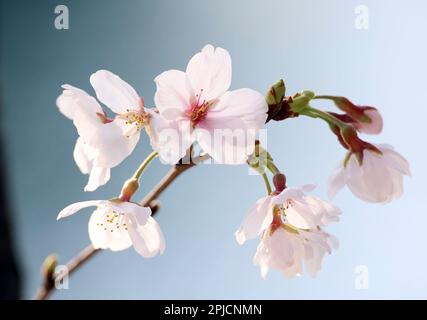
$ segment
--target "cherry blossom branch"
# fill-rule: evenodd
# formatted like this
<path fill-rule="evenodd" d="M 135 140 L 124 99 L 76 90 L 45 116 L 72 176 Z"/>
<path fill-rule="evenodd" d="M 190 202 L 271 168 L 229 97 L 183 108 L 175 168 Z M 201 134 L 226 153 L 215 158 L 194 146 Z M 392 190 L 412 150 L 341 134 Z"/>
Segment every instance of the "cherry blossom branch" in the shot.
<path fill-rule="evenodd" d="M 61 283 L 64 278 L 70 275 L 99 252 L 101 250 L 94 248 L 91 244 L 85 248 L 68 262 L 66 263 L 67 273 L 65 274 L 55 275 L 54 270 L 56 266 L 56 258 L 46 259 L 46 260 L 43 266 L 43 281 L 34 298 L 36 300 L 45 300 L 55 289 L 55 283 Z M 153 189 L 141 200 L 140 205 L 143 206 L 149 206 L 152 210 L 152 216 L 159 210 L 159 204 L 156 200 L 164 190 L 168 188 L 171 183 L 180 175 L 189 169 L 208 159 L 209 155 L 206 154 L 195 157 L 189 164 L 180 164 L 174 165 Z M 46 262 L 50 259 L 50 263 Z M 154 154 L 152 158 L 156 157 Z"/>

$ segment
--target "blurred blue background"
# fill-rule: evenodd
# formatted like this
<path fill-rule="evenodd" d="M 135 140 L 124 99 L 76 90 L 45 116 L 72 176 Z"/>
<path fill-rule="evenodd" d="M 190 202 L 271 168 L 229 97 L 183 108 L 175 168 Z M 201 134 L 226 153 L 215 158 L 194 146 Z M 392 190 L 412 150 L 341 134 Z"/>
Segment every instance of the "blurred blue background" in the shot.
<path fill-rule="evenodd" d="M 70 289 L 56 292 L 52 298 L 63 299 L 127 298 L 132 299 L 170 298 L 257 299 L 331 298 L 427 298 L 427 274 L 425 184 L 427 178 L 425 142 L 427 47 L 425 40 L 427 3 L 423 1 L 354 0 L 200 1 L 111 1 L 101 0 L 22 1 L 2 0 L 1 5 L 2 32 L 1 75 L 2 102 L 1 129 L 6 145 L 11 199 L 13 206 L 13 233 L 24 279 L 24 298 L 30 298 L 40 283 L 40 266 L 46 255 L 55 251 L 63 263 L 88 244 L 87 226 L 90 210 L 59 222 L 55 220 L 58 211 L 67 204 L 81 200 L 108 198 L 117 194 L 123 182 L 150 151 L 147 137 L 143 138 L 135 152 L 119 167 L 113 170 L 111 183 L 93 193 L 82 192 L 87 178 L 81 174 L 72 159 L 72 152 L 77 135 L 72 123 L 60 114 L 54 104 L 62 83 L 69 83 L 93 93 L 89 83 L 89 74 L 104 67 L 118 74 L 136 88 L 148 105 L 152 105 L 155 88 L 153 77 L 170 68 L 184 69 L 190 57 L 208 43 L 227 48 L 233 59 L 233 88 L 248 87 L 265 92 L 270 84 L 283 77 L 290 94 L 306 88 L 320 93 L 345 95 L 356 102 L 378 106 L 385 120 L 384 133 L 378 137 L 367 137 L 369 141 L 392 143 L 411 163 L 413 177 L 405 180 L 406 194 L 400 199 L 388 205 L 365 204 L 345 190 L 334 201 L 344 212 L 341 222 L 328 229 L 340 239 L 340 249 L 325 259 L 322 270 L 315 280 L 307 276 L 289 280 L 273 270 L 264 281 L 251 261 L 258 241 L 252 241 L 241 247 L 234 241 L 234 233 L 249 207 L 265 193 L 260 177 L 248 175 L 247 167 L 203 166 L 190 170 L 161 196 L 162 207 L 157 217 L 167 240 L 165 255 L 149 260 L 144 259 L 131 249 L 120 253 L 102 252 L 70 278 Z M 327 178 L 344 153 L 323 122 L 299 118 L 268 125 L 268 147 L 292 186 L 312 182 L 318 185 L 315 194 L 326 198 Z M 157 162 L 144 174 L 141 198 L 169 168 Z M 54 9 L 59 3 L 69 6 L 70 30 L 56 30 Z M 369 8 L 369 29 L 355 29 L 355 7 L 362 4 Z M 355 289 L 355 268 L 362 265 L 369 269 L 369 289 Z"/>

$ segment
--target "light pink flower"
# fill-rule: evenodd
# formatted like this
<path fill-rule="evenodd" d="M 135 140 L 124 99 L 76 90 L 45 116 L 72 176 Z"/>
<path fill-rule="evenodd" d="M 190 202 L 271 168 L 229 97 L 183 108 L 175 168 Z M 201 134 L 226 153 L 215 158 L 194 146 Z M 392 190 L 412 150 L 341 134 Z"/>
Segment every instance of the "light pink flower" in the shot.
<path fill-rule="evenodd" d="M 304 229 L 314 229 L 320 226 L 325 226 L 334 221 L 338 221 L 341 210 L 332 204 L 310 195 L 305 194 L 314 189 L 314 185 L 305 185 L 299 188 L 295 187 L 291 188 L 287 188 L 277 195 L 271 195 L 261 198 L 249 211 L 242 224 L 236 233 L 236 239 L 239 244 L 243 244 L 247 240 L 255 238 L 259 236 L 269 227 L 273 220 L 275 210 L 280 211 L 289 223 L 297 228 Z"/>
<path fill-rule="evenodd" d="M 343 163 L 339 165 L 329 180 L 329 195 L 332 199 L 340 189 L 347 185 L 351 192 L 364 201 L 376 203 L 381 202 L 388 202 L 399 197 L 403 194 L 403 175 L 410 175 L 410 170 L 408 161 L 401 155 L 394 150 L 393 147 L 386 145 L 374 145 L 380 150 L 382 154 L 376 152 L 368 149 L 363 150 L 363 160 L 361 165 L 353 154 L 351 155 L 346 164 Z"/>
<path fill-rule="evenodd" d="M 147 258 L 163 253 L 165 248 L 165 241 L 159 225 L 151 216 L 151 209 L 148 207 L 143 207 L 135 203 L 118 200 L 94 200 L 75 203 L 68 206 L 61 211 L 58 215 L 58 220 L 69 216 L 87 207 L 96 206 L 97 208 L 92 214 L 88 226 L 89 236 L 93 246 L 98 249 L 109 249 L 113 251 L 118 251 L 126 249 L 133 245 L 134 248 L 138 253 Z"/>
<path fill-rule="evenodd" d="M 162 141 L 167 140 L 163 145 L 168 147 L 170 155 L 168 162 L 175 162 L 184 156 L 187 150 L 193 142 L 197 142 L 206 153 L 210 154 L 217 163 L 235 164 L 244 163 L 248 155 L 253 152 L 256 133 L 265 124 L 268 108 L 264 96 L 256 91 L 247 88 L 229 91 L 232 72 L 230 53 L 221 48 L 215 48 L 211 45 L 206 45 L 201 51 L 192 57 L 187 66 L 186 71 L 171 70 L 164 72 L 155 78 L 157 89 L 155 96 L 155 103 L 161 115 L 166 119 L 170 121 L 169 126 L 178 131 L 176 134 L 162 135 Z"/>
<path fill-rule="evenodd" d="M 316 197 L 306 195 L 305 192 L 311 191 L 315 186 L 307 185 L 300 188 L 287 188 L 277 195 L 271 195 L 260 199 L 249 212 L 236 234 L 236 239 L 239 244 L 243 244 L 246 240 L 259 237 L 261 241 L 254 257 L 254 263 L 260 267 L 262 277 L 265 278 L 270 268 L 280 270 L 286 277 L 300 276 L 304 263 L 310 275 L 315 276 L 319 269 L 325 253 L 331 253 L 332 249 L 337 247 L 338 243 L 334 237 L 320 229 L 333 221 L 338 221 L 341 211 L 335 206 Z"/>
<path fill-rule="evenodd" d="M 152 137 L 152 144 L 156 145 L 153 124 L 160 125 L 162 122 L 159 115 L 152 110 L 144 108 L 142 100 L 132 87 L 115 74 L 105 70 L 100 70 L 90 76 L 90 81 L 96 92 L 98 99 L 115 113 L 114 118 L 108 118 L 98 101 L 82 90 L 69 85 L 63 85 L 64 90 L 57 100 L 57 105 L 60 111 L 74 123 L 79 135 L 74 151 L 74 158 L 82 173 L 91 175 L 84 191 L 93 191 L 110 180 L 110 169 L 116 166 L 132 153 L 140 137 L 140 130 L 145 128 Z"/>

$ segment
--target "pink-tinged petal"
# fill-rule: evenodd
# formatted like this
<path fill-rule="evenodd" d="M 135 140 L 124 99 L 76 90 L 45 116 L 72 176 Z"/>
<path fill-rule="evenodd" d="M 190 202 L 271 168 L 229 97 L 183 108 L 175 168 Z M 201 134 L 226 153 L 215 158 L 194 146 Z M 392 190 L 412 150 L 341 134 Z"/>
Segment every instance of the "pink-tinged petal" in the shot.
<path fill-rule="evenodd" d="M 264 124 L 266 117 L 266 106 L 264 98 L 254 91 L 249 89 L 241 89 L 232 92 L 228 92 L 222 96 L 220 100 L 213 104 L 209 110 L 205 119 L 197 124 L 195 131 L 196 139 L 202 148 L 204 152 L 208 153 L 217 163 L 226 164 L 241 164 L 246 162 L 247 158 L 254 150 L 256 136 L 259 130 Z"/>
<path fill-rule="evenodd" d="M 304 185 L 301 187 L 290 187 L 286 188 L 281 192 L 277 195 L 273 197 L 273 203 L 276 204 L 285 204 L 288 200 L 293 199 L 301 198 L 305 196 L 305 192 L 309 192 L 315 189 L 315 185 L 311 184 L 306 184 L 308 185 Z"/>
<path fill-rule="evenodd" d="M 103 185 L 107 183 L 110 179 L 110 168 L 104 168 L 96 166 L 94 166 L 91 170 L 87 185 L 85 186 L 84 191 L 90 192 L 95 191 L 98 187 Z"/>
<path fill-rule="evenodd" d="M 85 143 L 81 137 L 79 137 L 76 142 L 75 147 L 73 153 L 73 157 L 76 163 L 80 170 L 83 174 L 88 174 L 91 172 L 93 165 L 93 161 L 97 154 L 97 151 L 89 146 L 89 145 Z"/>
<path fill-rule="evenodd" d="M 100 206 L 105 205 L 109 203 L 109 201 L 105 200 L 93 200 L 89 201 L 86 201 L 74 203 L 66 207 L 58 214 L 57 219 L 58 220 L 69 216 L 81 210 L 82 209 L 93 206 Z"/>
<path fill-rule="evenodd" d="M 405 159 L 402 155 L 390 148 L 378 146 L 383 153 L 385 161 L 386 161 L 389 166 L 404 175 L 408 175 L 409 176 L 411 175 L 409 162 Z"/>
<path fill-rule="evenodd" d="M 88 141 L 96 130 L 103 124 L 98 114 L 103 114 L 103 111 L 101 107 L 95 99 L 82 90 L 68 85 L 63 85 L 64 90 L 57 100 L 57 105 L 60 111 L 66 116 L 72 120 L 79 134 L 83 139 L 84 141 Z"/>
<path fill-rule="evenodd" d="M 128 232 L 133 244 L 134 248 L 138 253 L 146 258 L 151 258 L 158 254 L 163 254 L 165 247 L 165 242 L 163 234 L 158 223 L 150 216 L 145 224 L 138 224 L 136 220 L 130 216 L 128 218 L 129 223 Z"/>
<path fill-rule="evenodd" d="M 397 198 L 403 194 L 403 176 L 410 174 L 409 164 L 407 160 L 394 150 L 392 146 L 381 144 L 375 146 L 383 153 L 381 154 L 368 150 L 364 150 L 363 164 L 360 166 L 353 155 L 345 168 L 338 169 L 340 179 L 336 179 L 342 184 L 346 184 L 352 193 L 364 201 L 374 203 L 385 203 Z"/>
<path fill-rule="evenodd" d="M 230 91 L 221 96 L 219 100 L 210 108 L 203 123 L 205 128 L 216 129 L 251 129 L 258 130 L 264 127 L 267 116 L 268 107 L 263 95 L 256 91 L 247 88 L 243 88 L 234 91 Z"/>
<path fill-rule="evenodd" d="M 105 215 L 108 211 L 108 209 L 101 209 L 93 212 L 90 218 L 88 226 L 89 237 L 91 241 L 94 248 L 99 249 L 109 249 L 113 251 L 118 251 L 123 250 L 129 248 L 132 244 L 132 242 L 127 231 L 122 227 L 117 228 L 116 225 L 111 226 L 114 228 L 106 227 L 105 220 Z"/>
<path fill-rule="evenodd" d="M 195 98 L 195 94 L 188 79 L 186 74 L 184 72 L 176 70 L 170 70 L 164 72 L 157 76 L 154 80 L 156 84 L 157 88 L 154 98 L 155 104 L 161 115 L 168 120 L 175 120 L 184 116 L 186 112 L 191 106 Z"/>
<path fill-rule="evenodd" d="M 267 106 L 264 97 L 257 92 L 249 89 L 240 89 L 235 91 L 225 93 L 209 110 L 205 119 L 198 124 L 195 131 L 197 141 L 205 152 L 211 155 L 214 160 L 218 163 L 227 164 L 241 164 L 245 162 L 254 149 L 256 136 L 259 129 L 263 127 L 267 116 Z"/>
<path fill-rule="evenodd" d="M 383 120 L 381 115 L 378 111 L 377 109 L 371 108 L 373 109 L 368 109 L 364 111 L 364 114 L 370 118 L 372 122 L 368 123 L 364 123 L 360 122 L 355 123 L 355 128 L 356 126 L 357 130 L 363 133 L 370 134 L 377 134 L 381 133 L 383 126 Z"/>
<path fill-rule="evenodd" d="M 97 162 L 99 167 L 110 168 L 115 167 L 131 154 L 139 140 L 140 136 L 140 132 L 136 132 L 127 137 L 129 130 L 129 125 L 122 119 L 117 118 L 112 122 L 105 124 L 97 130 L 92 138 L 88 143 L 98 150 Z"/>
<path fill-rule="evenodd" d="M 97 100 L 85 92 L 85 91 L 67 84 L 65 84 L 61 87 L 64 89 L 61 95 L 57 98 L 56 103 L 61 113 L 71 120 L 75 120 L 76 116 L 76 113 L 81 113 L 90 114 L 94 116 L 98 113 L 102 113 L 103 111 Z"/>
<path fill-rule="evenodd" d="M 107 70 L 100 70 L 90 76 L 90 82 L 96 92 L 97 98 L 114 112 L 117 114 L 124 114 L 128 112 L 128 110 L 134 110 L 138 111 L 142 105 L 142 102 L 140 97 L 132 87 L 118 76 Z"/>
<path fill-rule="evenodd" d="M 283 275 L 288 278 L 301 277 L 303 270 L 303 265 L 304 245 L 302 241 L 301 237 L 287 232 L 290 243 L 293 250 L 293 259 L 291 264 L 286 267 L 281 269 Z"/>
<path fill-rule="evenodd" d="M 194 132 L 195 138 L 198 143 L 204 152 L 210 155 L 215 162 L 220 164 L 237 165 L 246 163 L 248 156 L 253 153 L 255 142 L 256 132 L 242 129 L 206 129 L 199 125 Z"/>
<path fill-rule="evenodd" d="M 271 204 L 271 197 L 267 196 L 262 198 L 258 200 L 254 207 L 251 208 L 248 213 L 239 229 L 235 234 L 236 240 L 239 244 L 243 244 L 246 240 L 255 238 L 261 234 L 265 230 L 266 230 L 273 220 L 273 214 Z"/>
<path fill-rule="evenodd" d="M 179 121 L 170 121 L 165 119 L 159 114 L 150 111 L 151 116 L 149 125 L 146 127 L 146 131 L 150 138 L 151 145 L 154 150 L 158 151 L 160 160 L 164 163 L 171 164 L 176 164 L 179 160 L 185 156 L 187 151 L 194 141 L 194 135 L 192 134 L 191 123 L 185 120 Z"/>
<path fill-rule="evenodd" d="M 339 221 L 339 215 L 342 213 L 341 210 L 332 204 L 321 199 L 316 197 L 310 196 L 305 196 L 304 200 L 311 208 L 314 215 L 318 216 L 320 220 L 320 225 L 324 226 L 330 223 Z"/>
<path fill-rule="evenodd" d="M 321 224 L 321 216 L 316 215 L 312 207 L 306 202 L 304 198 L 300 199 L 293 199 L 291 205 L 285 209 L 286 221 L 293 226 L 297 228 L 304 229 L 313 229 L 317 227 L 317 226 Z"/>
<path fill-rule="evenodd" d="M 264 241 L 260 241 L 253 259 L 253 262 L 255 266 L 259 266 L 260 268 L 261 277 L 265 280 L 269 270 L 269 257 L 268 250 L 265 245 Z"/>
<path fill-rule="evenodd" d="M 232 72 L 231 58 L 229 54 L 226 50 L 219 47 L 215 48 L 211 45 L 206 45 L 201 51 L 192 57 L 187 66 L 186 72 L 194 93 L 201 94 L 202 100 L 210 101 L 210 100 L 218 98 L 227 91 L 231 84 Z"/>
<path fill-rule="evenodd" d="M 338 167 L 337 167 L 329 179 L 329 183 L 328 195 L 329 199 L 333 199 L 340 190 L 346 185 L 347 181 L 345 170 L 342 166 L 342 164 Z"/>
<path fill-rule="evenodd" d="M 273 232 L 273 233 L 270 237 L 266 237 L 264 241 L 265 241 L 271 255 L 270 260 L 270 267 L 278 270 L 282 270 L 289 267 L 296 262 L 294 257 L 295 253 L 296 255 L 295 248 L 292 243 L 292 239 L 293 235 L 289 233 L 282 228 L 280 228 Z"/>
<path fill-rule="evenodd" d="M 144 207 L 138 204 L 132 202 L 128 202 L 126 201 L 124 202 L 112 203 L 112 206 L 115 210 L 116 211 L 127 215 L 136 221 L 137 224 L 141 225 L 147 223 L 147 222 L 150 217 L 152 212 L 150 207 Z"/>
<path fill-rule="evenodd" d="M 364 153 L 363 165 L 360 166 L 349 163 L 349 167 L 351 176 L 347 183 L 348 187 L 352 192 L 354 194 L 364 201 L 375 203 L 382 202 L 389 202 L 393 197 L 393 186 L 391 172 L 388 167 L 384 165 L 384 157 L 369 151 Z"/>

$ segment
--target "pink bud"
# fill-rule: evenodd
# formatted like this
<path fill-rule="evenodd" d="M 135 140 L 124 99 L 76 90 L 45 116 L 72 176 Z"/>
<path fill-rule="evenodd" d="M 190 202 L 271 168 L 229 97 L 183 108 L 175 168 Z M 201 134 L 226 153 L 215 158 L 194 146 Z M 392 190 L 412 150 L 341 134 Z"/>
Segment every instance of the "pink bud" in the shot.
<path fill-rule="evenodd" d="M 138 179 L 132 178 L 125 182 L 122 188 L 121 193 L 119 197 L 120 200 L 129 202 L 131 198 L 138 189 L 139 188 L 139 184 Z"/>
<path fill-rule="evenodd" d="M 363 111 L 365 117 L 369 119 L 370 120 L 365 121 L 361 121 L 361 120 L 358 121 L 353 123 L 353 126 L 360 132 L 368 134 L 377 134 L 381 133 L 383 126 L 383 120 L 381 115 L 376 108 L 368 107 Z"/>
<path fill-rule="evenodd" d="M 276 191 L 280 193 L 282 191 L 286 188 L 286 177 L 285 175 L 281 173 L 278 173 L 273 176 L 273 183 L 275 187 Z"/>

